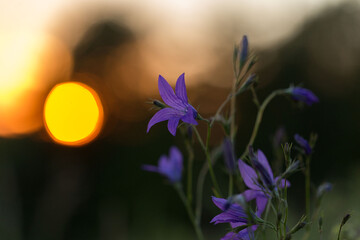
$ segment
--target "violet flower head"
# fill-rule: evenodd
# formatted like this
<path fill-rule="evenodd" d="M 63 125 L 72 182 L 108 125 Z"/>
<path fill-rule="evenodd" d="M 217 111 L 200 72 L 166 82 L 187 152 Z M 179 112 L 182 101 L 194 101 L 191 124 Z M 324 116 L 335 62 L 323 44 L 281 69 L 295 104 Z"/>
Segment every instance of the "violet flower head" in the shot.
<path fill-rule="evenodd" d="M 240 54 L 240 63 L 242 64 L 246 61 L 248 54 L 248 40 L 246 35 L 244 35 L 242 41 L 241 46 L 242 44 L 242 48 Z"/>
<path fill-rule="evenodd" d="M 255 153 L 250 154 L 250 158 L 259 174 L 256 173 L 255 169 L 251 167 L 245 163 L 240 159 L 238 160 L 238 164 L 240 172 L 245 184 L 249 189 L 244 191 L 242 194 L 245 198 L 246 201 L 256 200 L 257 209 L 256 214 L 259 218 L 265 209 L 272 190 L 278 188 L 283 189 L 281 188 L 290 187 L 290 182 L 286 180 L 280 178 L 279 176 L 274 178 L 272 170 L 264 153 L 260 150 L 258 150 L 256 155 Z"/>
<path fill-rule="evenodd" d="M 326 182 L 322 184 L 318 187 L 316 194 L 316 197 L 319 198 L 323 196 L 326 192 L 330 192 L 332 190 L 333 186 L 331 183 L 327 182 Z"/>
<path fill-rule="evenodd" d="M 189 104 L 187 94 L 184 77 L 184 73 L 179 76 L 176 83 L 175 94 L 172 88 L 166 80 L 160 75 L 158 81 L 158 86 L 160 94 L 163 100 L 168 107 L 162 109 L 157 112 L 151 119 L 148 124 L 147 133 L 153 125 L 160 122 L 164 121 L 168 121 L 168 129 L 171 134 L 175 136 L 178 124 L 180 120 L 187 123 L 191 124 L 196 125 L 198 124 L 196 120 L 198 114 L 194 107 Z"/>
<path fill-rule="evenodd" d="M 227 169 L 230 173 L 234 173 L 235 171 L 236 166 L 235 157 L 233 146 L 233 145 L 230 139 L 229 138 L 225 138 L 223 142 L 223 148 L 225 164 L 227 168 Z"/>
<path fill-rule="evenodd" d="M 311 91 L 307 89 L 299 87 L 290 87 L 289 90 L 289 92 L 294 100 L 302 102 L 310 106 L 314 103 L 320 102 L 317 96 Z"/>
<path fill-rule="evenodd" d="M 249 224 L 249 217 L 244 209 L 240 205 L 236 204 L 229 204 L 228 200 L 221 198 L 212 197 L 213 202 L 219 209 L 223 211 L 223 212 L 214 217 L 210 222 L 215 224 L 222 223 L 230 223 L 233 228 Z M 258 225 L 254 225 L 250 227 L 250 232 L 248 228 L 242 230 L 237 233 L 233 232 L 230 232 L 224 236 L 221 240 L 246 240 L 250 239 L 252 232 L 256 230 L 257 226 Z"/>
<path fill-rule="evenodd" d="M 304 151 L 306 155 L 310 155 L 312 153 L 312 149 L 310 145 L 307 140 L 304 139 L 304 138 L 297 134 L 295 134 L 294 137 L 295 140 L 300 146 Z"/>
<path fill-rule="evenodd" d="M 177 147 L 171 147 L 169 152 L 169 156 L 163 155 L 160 158 L 158 162 L 158 166 L 148 165 L 144 165 L 143 164 L 142 169 L 147 171 L 156 172 L 168 178 L 171 183 L 173 183 L 180 182 L 182 177 L 183 163 L 183 157 L 181 153 Z"/>

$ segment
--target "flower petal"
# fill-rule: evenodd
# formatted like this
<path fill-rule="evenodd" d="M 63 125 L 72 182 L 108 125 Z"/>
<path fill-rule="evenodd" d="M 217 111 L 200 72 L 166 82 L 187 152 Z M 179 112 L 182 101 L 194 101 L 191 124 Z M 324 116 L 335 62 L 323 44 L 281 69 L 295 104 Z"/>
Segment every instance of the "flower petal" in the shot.
<path fill-rule="evenodd" d="M 239 158 L 238 163 L 239 169 L 242 177 L 247 187 L 254 190 L 261 190 L 261 189 L 258 185 L 258 177 L 255 171 L 252 167 L 249 166 L 240 159 Z"/>
<path fill-rule="evenodd" d="M 181 180 L 182 171 L 182 167 L 179 168 L 179 166 L 174 164 L 171 159 L 164 155 L 160 157 L 159 162 L 159 172 L 165 176 L 172 182 L 177 182 Z"/>
<path fill-rule="evenodd" d="M 176 95 L 179 99 L 183 101 L 183 103 L 188 104 L 188 100 L 186 88 L 184 77 L 185 73 L 182 73 L 177 80 L 175 90 Z"/>
<path fill-rule="evenodd" d="M 196 116 L 196 115 L 190 106 L 188 109 L 188 112 L 183 116 L 181 118 L 182 121 L 190 124 L 197 125 L 198 125 L 197 121 L 196 121 L 194 116 Z"/>
<path fill-rule="evenodd" d="M 262 196 L 260 196 L 256 198 L 256 203 L 258 210 L 257 208 L 256 215 L 259 217 L 261 217 L 261 215 L 265 209 L 268 201 L 268 198 L 264 195 Z"/>
<path fill-rule="evenodd" d="M 242 226 L 242 225 L 246 225 L 247 223 L 242 222 L 239 222 L 235 223 L 230 223 L 230 224 L 232 228 L 236 228 Z"/>
<path fill-rule="evenodd" d="M 285 179 L 281 179 L 279 183 L 278 182 L 278 186 L 280 189 L 285 188 Z M 287 188 L 291 186 L 291 184 L 287 179 L 286 181 L 286 186 Z M 279 180 L 280 176 L 279 176 L 275 178 L 275 182 L 276 184 Z"/>
<path fill-rule="evenodd" d="M 178 110 L 170 108 L 165 108 L 160 110 L 159 110 L 151 119 L 148 124 L 147 131 L 148 132 L 153 125 L 160 122 L 168 120 L 171 118 L 180 118 L 181 116 L 181 115 Z"/>
<path fill-rule="evenodd" d="M 295 134 L 294 137 L 295 141 L 299 144 L 304 151 L 306 155 L 310 155 L 312 153 L 312 149 L 308 141 L 304 139 L 304 138 L 297 134 Z"/>
<path fill-rule="evenodd" d="M 160 75 L 159 74 L 158 85 L 159 91 L 162 98 L 165 103 L 170 106 L 176 109 L 180 110 L 184 110 L 186 109 L 186 105 L 182 102 L 182 100 L 177 97 L 174 92 L 172 88 L 166 80 Z"/>
<path fill-rule="evenodd" d="M 177 147 L 171 147 L 170 151 L 169 152 L 169 157 L 173 165 L 173 166 L 177 168 L 179 172 L 182 172 L 183 166 L 183 157 L 181 153 Z"/>
<path fill-rule="evenodd" d="M 215 205 L 220 209 L 221 209 L 223 212 L 228 204 L 228 200 L 221 198 L 219 198 L 212 196 L 212 200 Z"/>
<path fill-rule="evenodd" d="M 232 204 L 231 203 L 229 207 L 226 207 L 229 205 L 228 200 L 220 198 L 212 197 L 212 199 L 215 205 L 223 211 L 225 211 L 216 216 L 211 220 L 211 223 L 216 223 L 214 224 L 223 223 L 235 223 L 242 222 L 247 223 L 247 216 L 245 211 L 241 206 L 236 204 Z"/>
<path fill-rule="evenodd" d="M 252 200 L 259 196 L 260 195 L 264 193 L 258 190 L 254 190 L 250 189 L 249 190 L 245 190 L 242 194 L 247 202 Z"/>
<path fill-rule="evenodd" d="M 301 101 L 305 103 L 310 106 L 314 103 L 320 102 L 317 96 L 311 91 L 305 88 L 297 87 L 293 87 L 295 88 L 291 88 L 292 98 L 297 101 Z"/>
<path fill-rule="evenodd" d="M 236 223 L 240 222 L 247 223 L 247 221 L 246 216 L 238 216 L 234 214 L 232 213 L 234 212 L 225 211 L 227 212 L 223 212 L 214 217 L 210 222 L 211 223 L 217 224 L 220 223 Z"/>
<path fill-rule="evenodd" d="M 254 239 L 254 233 L 256 230 L 258 226 L 256 225 L 252 225 L 254 226 L 249 227 L 238 232 L 237 237 L 241 240 L 247 240 Z"/>
<path fill-rule="evenodd" d="M 263 152 L 259 149 L 257 152 L 258 161 L 263 165 L 271 178 L 272 182 L 274 182 L 274 179 L 272 170 L 266 157 Z"/>
<path fill-rule="evenodd" d="M 176 135 L 177 125 L 178 127 L 179 122 L 179 118 L 171 118 L 170 120 L 169 118 L 168 125 L 168 129 L 170 133 L 174 136 Z"/>
<path fill-rule="evenodd" d="M 241 240 L 241 239 L 237 237 L 237 233 L 233 232 L 231 232 L 227 233 L 223 238 L 222 236 L 221 240 Z"/>

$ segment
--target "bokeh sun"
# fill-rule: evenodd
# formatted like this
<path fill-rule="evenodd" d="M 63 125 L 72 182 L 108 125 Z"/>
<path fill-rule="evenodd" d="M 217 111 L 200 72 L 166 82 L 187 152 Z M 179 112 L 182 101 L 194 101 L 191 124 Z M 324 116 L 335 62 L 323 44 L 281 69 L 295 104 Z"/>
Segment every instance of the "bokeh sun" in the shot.
<path fill-rule="evenodd" d="M 66 145 L 77 146 L 88 143 L 94 139 L 99 133 L 103 123 L 103 108 L 98 94 L 90 87 L 84 84 L 76 82 L 66 82 L 55 86 L 50 92 L 45 102 L 44 111 L 44 120 L 47 132 L 55 142 Z"/>

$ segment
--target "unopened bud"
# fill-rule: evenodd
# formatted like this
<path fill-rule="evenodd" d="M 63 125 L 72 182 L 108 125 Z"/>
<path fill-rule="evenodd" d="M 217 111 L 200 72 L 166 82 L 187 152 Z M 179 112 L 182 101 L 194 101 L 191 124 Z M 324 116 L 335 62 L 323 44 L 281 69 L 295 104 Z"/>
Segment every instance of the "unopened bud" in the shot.
<path fill-rule="evenodd" d="M 351 215 L 350 214 L 346 214 L 343 219 L 341 223 L 341 227 L 345 225 L 348 220 L 350 219 Z"/>
<path fill-rule="evenodd" d="M 154 100 L 152 103 L 156 106 L 160 108 L 166 108 L 167 106 L 162 102 L 158 100 Z"/>

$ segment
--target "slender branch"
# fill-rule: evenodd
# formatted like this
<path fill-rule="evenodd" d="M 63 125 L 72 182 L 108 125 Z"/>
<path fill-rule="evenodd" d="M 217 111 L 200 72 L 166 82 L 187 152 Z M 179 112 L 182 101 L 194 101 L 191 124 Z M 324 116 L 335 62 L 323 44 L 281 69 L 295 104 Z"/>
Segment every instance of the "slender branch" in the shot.
<path fill-rule="evenodd" d="M 221 112 L 226 105 L 231 99 L 232 98 L 232 94 L 229 94 L 225 100 L 220 106 L 212 119 L 210 123 L 211 127 L 212 126 L 217 117 Z"/>
<path fill-rule="evenodd" d="M 228 195 L 229 197 L 233 195 L 233 177 L 231 173 L 229 173 L 229 186 Z"/>
<path fill-rule="evenodd" d="M 188 157 L 187 176 L 187 198 L 189 202 L 190 205 L 192 202 L 193 197 L 192 196 L 192 179 L 193 171 L 194 153 L 190 142 L 187 138 L 185 141 L 185 143 L 188 153 Z"/>
<path fill-rule="evenodd" d="M 236 126 L 235 122 L 236 108 L 236 97 L 231 97 L 230 108 L 230 121 L 231 119 L 230 126 L 230 138 L 233 142 L 234 141 L 236 134 Z M 235 78 L 234 81 L 232 89 L 232 96 L 235 96 L 236 92 L 236 87 L 237 81 Z"/>
<path fill-rule="evenodd" d="M 196 192 L 196 204 L 195 213 L 196 221 L 199 223 L 201 219 L 202 205 L 203 189 L 206 175 L 208 171 L 208 165 L 205 161 L 199 173 L 197 181 Z M 213 154 L 211 158 L 212 164 L 213 165 L 214 165 L 219 156 L 219 149 L 215 150 L 215 154 Z"/>
<path fill-rule="evenodd" d="M 257 107 L 258 108 L 260 108 L 260 103 L 257 95 L 255 90 L 253 86 L 250 87 L 250 88 L 253 95 L 253 101 Z"/>
<path fill-rule="evenodd" d="M 310 200 L 310 192 L 311 188 L 310 183 L 310 158 L 308 155 L 306 158 L 305 181 L 305 185 L 306 189 L 305 195 L 306 199 L 305 198 L 306 204 L 306 216 L 308 221 L 311 221 L 311 217 Z M 306 229 L 308 231 L 310 231 L 310 224 L 309 224 Z"/>
<path fill-rule="evenodd" d="M 241 156 L 240 158 L 243 159 L 248 153 L 249 146 L 253 145 L 255 139 L 257 135 L 260 124 L 261 123 L 264 111 L 269 103 L 270 103 L 272 99 L 279 95 L 280 95 L 285 91 L 281 89 L 273 92 L 266 98 L 259 108 L 258 111 L 254 127 L 249 141 L 244 152 Z"/>
<path fill-rule="evenodd" d="M 205 145 L 196 127 L 194 127 L 194 132 L 195 132 L 198 139 L 202 148 L 203 148 L 205 154 L 210 174 L 214 188 L 214 193 L 216 196 L 217 197 L 221 197 L 221 192 L 215 176 L 212 165 L 209 150 L 209 142 L 211 134 L 211 128 L 210 123 L 208 123 L 207 132 L 206 143 Z"/>
<path fill-rule="evenodd" d="M 195 216 L 192 210 L 191 206 L 187 200 L 187 199 L 182 189 L 181 184 L 175 184 L 174 186 L 178 194 L 186 208 L 188 215 L 192 223 L 196 233 L 199 240 L 204 240 L 204 237 L 198 222 L 196 221 Z"/>

